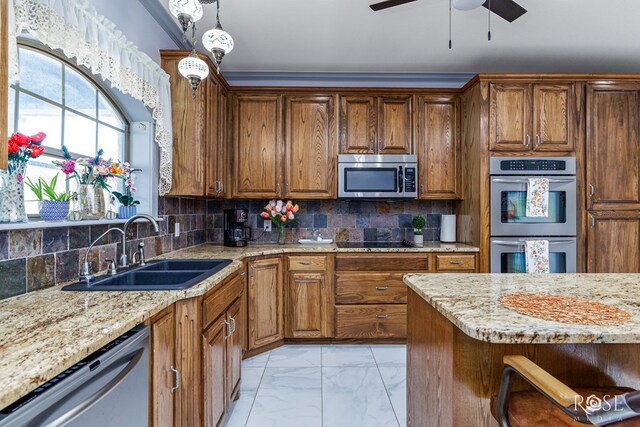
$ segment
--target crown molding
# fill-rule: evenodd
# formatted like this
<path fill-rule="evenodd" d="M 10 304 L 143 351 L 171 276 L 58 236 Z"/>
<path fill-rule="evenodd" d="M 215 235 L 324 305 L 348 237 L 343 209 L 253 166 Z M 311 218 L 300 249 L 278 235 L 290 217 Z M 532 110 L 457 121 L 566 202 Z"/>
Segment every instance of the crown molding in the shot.
<path fill-rule="evenodd" d="M 152 17 L 161 27 L 165 32 L 176 44 L 177 48 L 186 49 L 191 49 L 191 44 L 185 40 L 184 36 L 176 21 L 166 10 L 160 0 L 138 0 L 141 5 L 147 10 Z"/>

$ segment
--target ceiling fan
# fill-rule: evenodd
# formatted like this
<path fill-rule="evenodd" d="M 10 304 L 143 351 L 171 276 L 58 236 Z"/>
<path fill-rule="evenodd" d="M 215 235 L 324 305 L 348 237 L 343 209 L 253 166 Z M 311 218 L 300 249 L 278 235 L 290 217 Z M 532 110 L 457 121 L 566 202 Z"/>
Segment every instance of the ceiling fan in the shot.
<path fill-rule="evenodd" d="M 509 22 L 512 22 L 528 11 L 514 1 L 510 0 L 452 0 L 453 7 L 459 10 L 471 10 L 476 8 L 482 6 L 488 9 L 492 12 L 501 17 Z M 416 1 L 417 0 L 386 0 L 375 4 L 371 4 L 370 7 L 373 11 L 377 11 Z"/>

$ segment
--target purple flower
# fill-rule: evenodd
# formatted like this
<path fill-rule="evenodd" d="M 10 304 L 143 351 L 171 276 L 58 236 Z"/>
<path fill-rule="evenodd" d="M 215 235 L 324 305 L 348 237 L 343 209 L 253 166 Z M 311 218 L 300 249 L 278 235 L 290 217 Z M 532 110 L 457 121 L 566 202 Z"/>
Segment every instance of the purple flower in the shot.
<path fill-rule="evenodd" d="M 22 175 L 23 174 L 17 174 L 16 179 L 19 181 L 17 182 L 22 182 L 24 178 Z"/>

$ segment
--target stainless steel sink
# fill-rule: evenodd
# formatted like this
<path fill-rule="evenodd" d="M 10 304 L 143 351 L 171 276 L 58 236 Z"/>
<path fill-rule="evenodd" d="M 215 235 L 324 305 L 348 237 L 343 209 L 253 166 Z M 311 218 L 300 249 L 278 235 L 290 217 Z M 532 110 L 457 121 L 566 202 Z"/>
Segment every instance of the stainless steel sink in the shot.
<path fill-rule="evenodd" d="M 215 259 L 213 260 L 166 260 L 151 262 L 146 265 L 111 276 L 107 275 L 98 277 L 90 283 L 80 282 L 63 287 L 64 291 L 132 291 L 155 290 L 176 290 L 185 289 L 193 286 L 230 264 L 232 260 L 224 259 Z"/>

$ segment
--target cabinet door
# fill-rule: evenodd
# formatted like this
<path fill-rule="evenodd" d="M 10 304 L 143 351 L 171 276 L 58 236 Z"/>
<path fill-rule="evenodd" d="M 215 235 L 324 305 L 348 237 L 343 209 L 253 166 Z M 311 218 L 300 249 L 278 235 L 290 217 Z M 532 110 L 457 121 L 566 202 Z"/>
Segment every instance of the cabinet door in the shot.
<path fill-rule="evenodd" d="M 182 51 L 163 51 L 161 55 L 162 68 L 169 74 L 171 83 L 171 97 L 173 150 L 172 163 L 173 167 L 171 195 L 188 196 L 203 196 L 206 190 L 205 177 L 205 166 L 203 153 L 206 153 L 205 134 L 205 98 L 208 88 L 208 81 L 203 82 L 194 94 L 188 81 L 179 74 L 177 66 L 180 59 L 189 54 Z"/>
<path fill-rule="evenodd" d="M 587 96 L 588 107 L 587 122 L 588 129 L 587 138 L 587 184 L 592 186 L 587 189 L 591 209 L 640 209 L 640 143 L 638 139 L 638 124 L 639 118 L 638 87 L 618 85 L 597 86 L 592 84 L 588 89 Z"/>
<path fill-rule="evenodd" d="M 225 415 L 227 402 L 226 398 L 227 370 L 227 339 L 230 328 L 225 314 L 216 319 L 206 331 L 202 334 L 203 374 L 202 378 L 204 393 L 204 412 L 205 426 L 210 427 L 217 427 Z"/>
<path fill-rule="evenodd" d="M 226 389 L 227 397 L 227 402 L 230 404 L 238 391 L 241 378 L 241 365 L 243 349 L 243 335 L 242 331 L 245 325 L 245 322 L 243 317 L 244 313 L 241 307 L 241 298 L 238 298 L 227 311 L 227 320 L 231 327 L 231 333 L 227 341 L 227 385 Z"/>
<path fill-rule="evenodd" d="M 340 99 L 340 154 L 375 154 L 377 137 L 377 121 L 376 98 L 369 96 L 342 96 Z"/>
<path fill-rule="evenodd" d="M 180 386 L 176 393 L 176 419 L 175 426 L 190 426 L 201 425 L 201 380 L 201 355 L 198 344 L 201 333 L 201 303 L 199 298 L 192 298 L 187 300 L 182 300 L 175 303 L 176 336 L 175 347 L 176 366 L 180 380 Z"/>
<path fill-rule="evenodd" d="M 281 197 L 283 193 L 282 184 L 282 133 L 281 100 L 280 96 L 262 95 L 239 95 L 234 98 L 233 114 L 234 122 L 233 164 L 236 169 L 232 172 L 233 180 L 233 197 L 245 198 Z"/>
<path fill-rule="evenodd" d="M 535 151 L 547 151 L 568 152 L 573 151 L 574 147 L 572 130 L 573 106 L 575 101 L 573 84 L 557 85 L 542 85 L 538 84 L 533 86 L 533 133 L 535 140 L 533 147 Z"/>
<path fill-rule="evenodd" d="M 206 87 L 206 148 L 207 148 L 205 157 L 206 167 L 206 194 L 209 196 L 218 197 L 221 191 L 218 168 L 222 162 L 219 155 L 220 119 L 220 89 L 218 83 L 213 77 L 209 77 Z"/>
<path fill-rule="evenodd" d="M 248 263 L 250 276 L 248 290 L 249 334 L 249 350 L 253 349 L 282 340 L 284 336 L 283 289 L 283 264 L 281 256 L 274 258 L 255 260 Z"/>
<path fill-rule="evenodd" d="M 383 154 L 410 154 L 413 152 L 412 135 L 412 114 L 411 95 L 405 96 L 390 96 L 380 97 L 378 101 L 379 114 L 378 115 L 378 153 Z"/>
<path fill-rule="evenodd" d="M 151 329 L 151 371 L 152 421 L 151 425 L 155 427 L 169 427 L 174 425 L 174 396 L 172 389 L 176 384 L 176 375 L 171 369 L 176 367 L 174 352 L 175 334 L 175 317 L 172 307 L 152 320 Z"/>
<path fill-rule="evenodd" d="M 337 151 L 335 111 L 334 96 L 292 96 L 285 99 L 285 193 L 286 197 L 309 198 L 334 198 L 337 188 L 336 175 Z"/>
<path fill-rule="evenodd" d="M 290 272 L 287 289 L 287 337 L 296 338 L 315 338 L 325 336 L 324 326 L 326 322 L 324 309 L 325 291 L 325 272 L 312 273 Z"/>
<path fill-rule="evenodd" d="M 419 178 L 419 199 L 455 199 L 460 198 L 460 155 L 456 101 L 452 98 L 419 97 L 418 102 L 418 109 L 417 138 L 416 148 L 418 156 Z"/>
<path fill-rule="evenodd" d="M 490 87 L 490 133 L 489 144 L 491 150 L 508 151 L 529 151 L 531 143 L 530 123 L 531 107 L 531 86 L 526 84 L 504 84 L 492 83 Z"/>
<path fill-rule="evenodd" d="M 588 273 L 640 273 L 640 211 L 619 212 L 595 212 L 590 214 L 590 222 L 588 232 L 587 254 L 588 258 Z"/>

